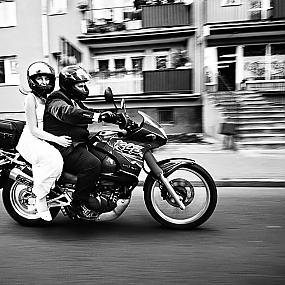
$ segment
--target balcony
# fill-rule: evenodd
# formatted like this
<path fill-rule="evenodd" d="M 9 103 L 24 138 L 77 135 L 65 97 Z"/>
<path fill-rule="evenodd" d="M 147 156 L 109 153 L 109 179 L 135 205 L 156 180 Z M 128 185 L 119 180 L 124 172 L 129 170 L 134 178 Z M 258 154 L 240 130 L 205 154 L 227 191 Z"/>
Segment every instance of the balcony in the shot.
<path fill-rule="evenodd" d="M 112 87 L 114 94 L 138 94 L 143 93 L 143 76 L 142 72 L 132 71 L 124 71 L 120 72 L 116 71 L 110 72 L 109 70 L 104 72 L 96 72 L 91 74 L 92 78 L 89 87 L 91 95 L 100 95 L 104 94 L 104 90 L 109 86 Z"/>
<path fill-rule="evenodd" d="M 142 6 L 142 27 L 145 28 L 170 27 L 188 25 L 190 25 L 190 13 L 189 6 L 187 6 L 182 3 L 177 3 L 175 4 L 170 4 L 154 6 Z"/>
<path fill-rule="evenodd" d="M 144 28 L 174 27 L 179 26 L 185 26 L 190 25 L 190 10 L 189 5 L 184 5 L 184 3 L 172 3 L 174 4 L 152 5 L 144 5 L 137 9 L 131 6 L 118 7 L 114 8 L 94 9 L 85 10 L 85 16 L 86 26 L 83 30 L 87 31 L 87 34 L 94 33 L 103 33 L 127 30 L 134 30 Z"/>
<path fill-rule="evenodd" d="M 192 69 L 167 69 L 163 70 L 156 70 L 139 72 L 135 71 L 109 72 L 97 72 L 92 74 L 92 79 L 89 87 L 91 96 L 96 95 L 102 95 L 107 87 L 110 86 L 115 94 L 120 95 L 138 95 L 145 94 L 178 93 L 184 93 L 188 94 L 193 93 L 192 78 Z"/>
<path fill-rule="evenodd" d="M 143 71 L 143 81 L 144 93 L 193 93 L 192 78 L 192 69 L 168 69 L 164 70 Z"/>

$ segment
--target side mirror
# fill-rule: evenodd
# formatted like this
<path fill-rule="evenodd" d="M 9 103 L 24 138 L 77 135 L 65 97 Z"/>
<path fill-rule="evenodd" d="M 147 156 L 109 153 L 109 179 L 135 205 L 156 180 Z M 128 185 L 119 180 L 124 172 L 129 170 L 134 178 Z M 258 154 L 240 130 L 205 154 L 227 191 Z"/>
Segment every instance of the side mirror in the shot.
<path fill-rule="evenodd" d="M 114 105 L 116 113 L 118 109 L 114 100 L 112 89 L 109 87 L 107 87 L 104 92 L 105 101 L 108 103 L 112 103 Z"/>
<path fill-rule="evenodd" d="M 104 92 L 105 101 L 108 103 L 114 103 L 113 93 L 111 88 L 109 87 L 107 87 Z"/>

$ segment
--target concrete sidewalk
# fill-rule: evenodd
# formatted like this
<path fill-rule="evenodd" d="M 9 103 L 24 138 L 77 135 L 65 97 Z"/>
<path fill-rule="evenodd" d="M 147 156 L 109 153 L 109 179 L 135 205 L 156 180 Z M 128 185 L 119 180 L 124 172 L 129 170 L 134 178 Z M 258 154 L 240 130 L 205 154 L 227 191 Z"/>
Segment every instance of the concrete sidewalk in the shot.
<path fill-rule="evenodd" d="M 223 150 L 221 145 L 218 143 L 207 143 L 203 144 L 189 143 L 190 144 L 184 143 L 178 144 L 170 143 L 154 151 L 155 157 L 160 160 L 172 157 L 190 158 L 194 160 L 208 171 L 214 179 L 218 187 L 276 187 L 285 188 L 285 150 L 240 150 L 236 151 L 228 150 Z M 142 173 L 140 177 L 141 182 L 145 177 L 145 173 Z"/>

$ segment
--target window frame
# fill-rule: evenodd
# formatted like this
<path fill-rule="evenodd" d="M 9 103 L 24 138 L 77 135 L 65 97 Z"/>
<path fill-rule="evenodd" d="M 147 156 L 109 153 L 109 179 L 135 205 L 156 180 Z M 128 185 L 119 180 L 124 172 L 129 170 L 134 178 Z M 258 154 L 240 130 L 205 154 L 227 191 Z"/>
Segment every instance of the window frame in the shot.
<path fill-rule="evenodd" d="M 3 5 L 7 4 L 9 3 L 14 5 L 9 8 L 12 9 L 13 9 L 13 13 L 12 17 L 9 17 L 12 19 L 8 19 L 8 22 L 6 23 L 0 21 L 0 28 L 4 28 L 13 27 L 17 26 L 17 12 L 16 1 L 14 0 L 8 0 L 4 1 L 0 1 L 0 4 Z M 2 12 L 6 15 L 9 14 L 7 8 L 8 10 L 8 5 L 5 10 L 5 6 L 2 7 L 4 7 L 4 11 Z"/>
<path fill-rule="evenodd" d="M 238 6 L 242 5 L 242 0 L 235 0 L 238 2 L 234 3 L 228 3 L 228 0 L 221 0 L 221 7 L 225 7 Z"/>
<path fill-rule="evenodd" d="M 159 107 L 158 110 L 158 120 L 159 124 L 164 125 L 175 125 L 175 116 L 174 107 Z M 170 112 L 170 116 L 171 118 L 167 120 L 163 120 L 162 118 L 163 114 L 161 113 L 167 113 L 165 112 Z M 165 114 L 164 115 L 165 117 Z"/>
<path fill-rule="evenodd" d="M 260 17 L 254 20 L 261 20 L 270 18 L 270 14 L 269 12 L 273 9 L 272 5 L 271 0 L 259 0 L 261 5 L 260 6 L 262 7 L 258 8 L 252 8 L 248 9 L 248 11 L 250 14 L 250 18 L 252 17 L 251 12 L 260 12 Z M 250 6 L 252 4 L 250 0 L 249 5 Z"/>
<path fill-rule="evenodd" d="M 268 43 L 253 45 L 247 45 L 250 46 L 265 46 L 265 54 L 261 56 L 256 56 L 256 62 L 260 62 L 260 57 L 264 57 L 264 62 L 263 60 L 264 68 L 264 78 L 254 78 L 248 80 L 250 81 L 269 81 L 280 80 L 284 81 L 285 79 L 285 51 L 284 49 L 284 53 L 274 54 L 272 54 L 272 49 L 274 45 L 284 45 L 284 43 L 280 42 L 281 43 L 275 42 L 277 43 Z M 243 52 L 244 62 L 244 66 L 243 68 L 244 72 L 244 76 L 245 76 L 246 69 L 245 71 L 246 58 L 248 57 L 253 59 L 254 55 L 250 56 L 244 56 L 245 52 Z M 274 73 L 274 70 L 277 71 L 279 70 L 280 75 L 276 75 L 276 73 Z M 275 62 L 275 67 L 274 65 Z"/>
<path fill-rule="evenodd" d="M 0 82 L 0 87 L 5 86 L 16 86 L 20 85 L 20 77 L 18 65 L 19 65 L 17 56 L 13 55 L 14 56 L 0 56 L 0 62 L 1 60 L 4 64 L 3 67 L 4 65 L 3 71 L 4 69 L 4 82 Z"/>
<path fill-rule="evenodd" d="M 49 10 L 48 8 L 49 13 L 47 14 L 52 15 L 62 15 L 67 13 L 68 7 L 68 1 L 66 0 L 49 0 Z M 57 1 L 64 1 L 64 7 L 59 7 L 57 8 L 58 5 L 54 5 L 54 3 L 60 3 Z"/>

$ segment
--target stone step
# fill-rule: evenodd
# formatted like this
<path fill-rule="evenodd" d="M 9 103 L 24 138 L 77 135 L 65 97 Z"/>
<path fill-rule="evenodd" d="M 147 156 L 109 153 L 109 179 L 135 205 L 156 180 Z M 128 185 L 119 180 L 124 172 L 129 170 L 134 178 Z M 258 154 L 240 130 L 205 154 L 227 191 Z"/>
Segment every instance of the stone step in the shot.
<path fill-rule="evenodd" d="M 277 115 L 285 118 L 285 113 L 278 110 L 266 110 L 266 109 L 264 110 L 228 110 L 225 112 L 224 113 L 227 117 L 231 117 L 232 116 L 236 117 L 241 116 L 264 116 Z"/>
<path fill-rule="evenodd" d="M 260 126 L 253 127 L 245 126 L 243 127 L 239 126 L 237 127 L 239 135 L 240 134 L 249 134 L 253 133 L 266 134 L 285 134 L 285 125 L 282 127 L 268 126 L 262 125 Z"/>
<path fill-rule="evenodd" d="M 239 148 L 251 149 L 260 148 L 285 148 L 285 110 L 284 106 L 268 101 L 265 97 L 258 93 L 254 92 L 221 92 L 212 97 L 216 105 L 223 114 L 225 118 L 229 122 L 235 123 L 237 126 L 237 133 L 238 131 L 237 141 Z"/>
<path fill-rule="evenodd" d="M 230 116 L 232 117 L 229 117 L 235 121 L 251 121 L 249 122 L 256 121 L 260 121 L 265 122 L 270 121 L 279 122 L 277 121 L 284 122 L 285 122 L 285 117 L 282 113 L 282 115 L 277 114 L 275 115 L 265 115 L 267 116 L 259 115 L 244 115 Z"/>
<path fill-rule="evenodd" d="M 261 121 L 239 121 L 238 125 L 240 129 L 241 128 L 246 128 L 250 129 L 258 127 L 259 128 L 284 128 L 285 126 L 285 122 L 279 121 L 280 122 L 273 121 L 269 121 L 265 122 Z"/>
<path fill-rule="evenodd" d="M 265 107 L 269 107 L 270 105 L 270 107 L 274 105 L 272 102 L 272 104 L 268 102 L 264 101 L 259 101 L 259 100 L 257 101 L 251 101 L 243 102 L 241 103 L 241 107 L 245 106 L 252 107 L 260 107 L 264 106 Z"/>
<path fill-rule="evenodd" d="M 266 107 L 264 106 L 241 106 L 240 111 L 242 112 L 246 112 L 253 111 L 260 112 L 269 110 L 277 112 L 277 111 L 280 112 L 284 114 L 285 112 L 285 108 L 277 106 L 270 106 L 270 108 L 269 109 L 267 105 Z"/>
<path fill-rule="evenodd" d="M 250 133 L 246 134 L 239 134 L 238 139 L 241 142 L 253 142 L 260 141 L 267 142 L 271 142 L 273 141 L 281 143 L 285 142 L 285 134 L 271 134 L 253 133 Z"/>
<path fill-rule="evenodd" d="M 281 142 L 275 141 L 274 140 L 270 141 L 254 140 L 256 141 L 248 142 L 237 142 L 238 146 L 238 148 L 243 149 L 281 149 L 279 148 L 284 149 L 285 147 L 285 142 Z"/>

